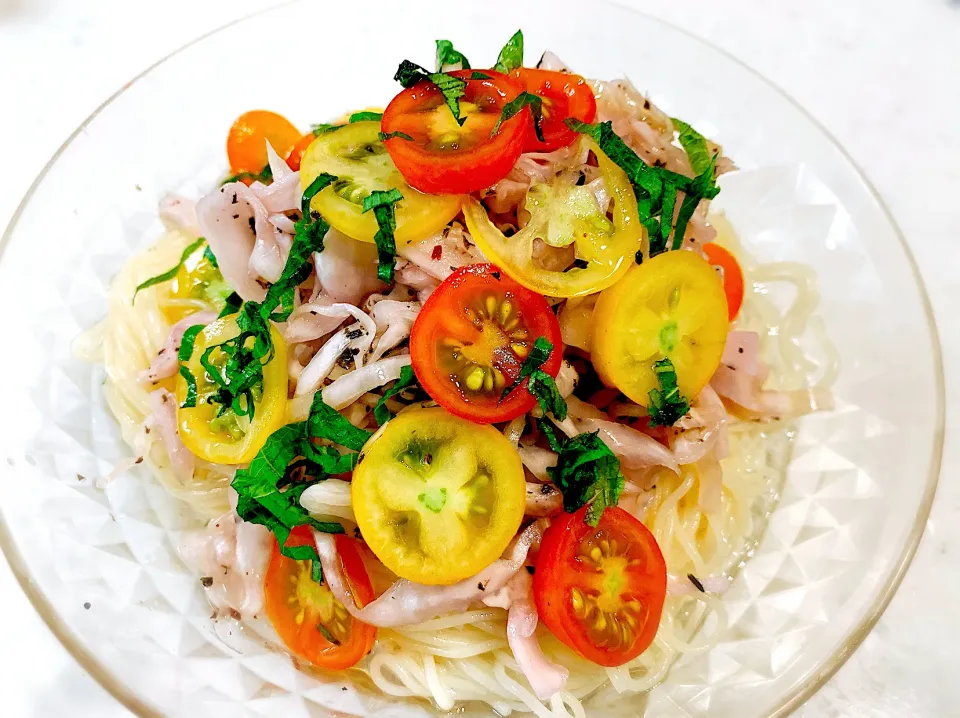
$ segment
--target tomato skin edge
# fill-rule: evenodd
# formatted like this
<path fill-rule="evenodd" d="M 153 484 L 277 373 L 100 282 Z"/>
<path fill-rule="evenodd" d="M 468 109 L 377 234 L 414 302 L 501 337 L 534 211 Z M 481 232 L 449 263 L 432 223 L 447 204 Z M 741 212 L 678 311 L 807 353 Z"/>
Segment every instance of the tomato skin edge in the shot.
<path fill-rule="evenodd" d="M 543 536 L 533 581 L 534 600 L 541 622 L 566 646 L 588 660 L 605 667 L 616 667 L 632 660 L 644 652 L 652 643 L 658 630 L 666 594 L 667 573 L 662 553 L 652 533 L 637 519 L 623 509 L 612 507 L 605 510 L 598 529 L 620 530 L 625 539 L 635 538 L 643 542 L 649 553 L 645 560 L 653 569 L 640 586 L 648 590 L 649 616 L 638 637 L 627 652 L 610 653 L 592 643 L 584 631 L 576 632 L 574 628 L 581 625 L 564 593 L 575 585 L 569 578 L 573 572 L 565 561 L 574 556 L 578 543 L 591 531 L 597 530 L 585 523 L 586 506 L 571 514 L 564 514 L 554 520 Z"/>
<path fill-rule="evenodd" d="M 712 242 L 702 246 L 702 250 L 711 266 L 718 268 L 722 271 L 722 280 L 728 305 L 728 319 L 732 323 L 739 314 L 743 304 L 745 289 L 745 280 L 742 267 L 734 254 L 721 245 Z"/>
<path fill-rule="evenodd" d="M 508 421 L 529 412 L 538 400 L 526 389 L 530 380 L 526 379 L 505 398 L 494 406 L 479 402 L 471 404 L 439 369 L 434 356 L 438 329 L 433 326 L 439 313 L 461 309 L 458 302 L 464 294 L 471 291 L 482 291 L 485 286 L 489 285 L 512 297 L 527 316 L 527 327 L 533 323 L 544 325 L 542 334 L 554 346 L 549 356 L 540 368 L 554 379 L 558 375 L 562 360 L 563 346 L 559 322 L 544 298 L 517 283 L 493 264 L 468 265 L 455 271 L 434 291 L 424 304 L 411 330 L 410 346 L 413 370 L 420 384 L 429 395 L 451 414 L 472 422 L 488 424 Z"/>
<path fill-rule="evenodd" d="M 445 153 L 427 150 L 415 142 L 399 137 L 388 138 L 384 143 L 395 165 L 411 187 L 428 194 L 467 194 L 491 186 L 508 174 L 521 154 L 532 124 L 532 116 L 528 107 L 524 107 L 513 117 L 505 121 L 495 135 L 472 149 Z M 382 131 L 387 134 L 397 129 L 403 117 L 425 97 L 437 92 L 435 84 L 425 80 L 397 94 L 384 110 L 381 126 Z M 503 95 L 499 108 L 522 93 L 521 85 L 505 74 L 490 70 L 483 73 L 489 77 L 485 80 L 471 80 L 472 71 L 454 71 L 448 74 L 467 81 L 468 85 L 490 83 Z"/>
<path fill-rule="evenodd" d="M 280 553 L 278 542 L 274 539 L 268 566 L 264 576 L 264 610 L 268 619 L 290 653 L 318 668 L 329 670 L 344 670 L 353 666 L 371 651 L 376 641 L 377 628 L 352 618 L 350 640 L 345 644 L 335 645 L 326 640 L 318 631 L 314 644 L 307 646 L 301 640 L 301 634 L 283 635 L 292 629 L 289 623 L 282 589 L 275 584 L 282 584 L 287 575 L 286 571 L 294 561 Z M 343 574 L 351 586 L 351 592 L 362 606 L 373 600 L 374 594 L 372 584 L 361 559 L 359 541 L 343 535 L 335 535 L 337 555 Z M 290 533 L 286 546 L 307 545 L 313 542 L 312 531 L 307 526 L 298 526 Z"/>

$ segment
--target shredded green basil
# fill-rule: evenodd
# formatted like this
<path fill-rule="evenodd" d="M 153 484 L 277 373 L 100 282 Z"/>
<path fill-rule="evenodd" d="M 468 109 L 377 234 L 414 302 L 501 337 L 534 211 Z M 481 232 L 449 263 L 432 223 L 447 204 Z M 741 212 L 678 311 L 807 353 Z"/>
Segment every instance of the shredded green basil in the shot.
<path fill-rule="evenodd" d="M 462 53 L 455 49 L 451 41 L 439 38 L 436 42 L 436 62 L 438 71 L 444 71 L 446 66 L 455 65 L 460 65 L 459 69 L 470 69 L 470 64 L 468 60 Z"/>
<path fill-rule="evenodd" d="M 336 124 L 321 123 L 319 124 L 315 124 L 311 126 L 311 131 L 316 137 L 339 129 L 344 125 Z"/>
<path fill-rule="evenodd" d="M 221 181 L 220 184 L 222 186 L 229 183 L 242 181 L 244 180 L 259 181 L 264 184 L 269 184 L 273 178 L 272 169 L 268 163 L 259 173 L 247 172 L 242 172 L 229 176 Z"/>
<path fill-rule="evenodd" d="M 512 118 L 525 107 L 530 107 L 531 113 L 533 117 L 535 133 L 538 141 L 545 142 L 541 127 L 543 115 L 542 98 L 537 95 L 524 91 L 513 100 L 504 105 L 500 116 L 489 136 L 495 136 L 504 122 Z"/>
<path fill-rule="evenodd" d="M 411 365 L 406 365 L 401 369 L 401 373 L 397 381 L 390 389 L 386 390 L 375 406 L 373 412 L 377 425 L 381 426 L 391 419 L 391 414 L 385 403 L 394 396 L 410 388 L 418 385 L 416 376 Z"/>
<path fill-rule="evenodd" d="M 539 337 L 534 343 L 533 347 L 521 366 L 520 371 L 512 383 L 503 390 L 500 397 L 502 403 L 511 393 L 521 385 L 524 380 L 528 380 L 527 389 L 537 400 L 544 413 L 551 413 L 559 420 L 564 420 L 567 415 L 567 406 L 557 387 L 554 379 L 541 368 L 549 358 L 554 349 L 552 343 L 544 337 Z"/>
<path fill-rule="evenodd" d="M 405 59 L 400 65 L 394 77 L 404 88 L 409 88 L 422 81 L 428 81 L 434 84 L 439 89 L 458 124 L 462 126 L 466 120 L 465 116 L 461 118 L 459 100 L 465 93 L 466 81 L 443 72 L 432 73 L 420 66 Z"/>
<path fill-rule="evenodd" d="M 146 280 L 136 287 L 133 297 L 133 302 L 140 290 L 174 279 L 186 260 L 201 246 L 207 241 L 201 237 L 190 244 L 184 249 L 177 264 L 170 269 L 160 274 Z"/>
<path fill-rule="evenodd" d="M 687 155 L 694 173 L 698 175 L 706 171 L 710 167 L 712 155 L 709 151 L 706 139 L 690 125 L 676 118 L 671 118 L 678 132 L 678 138 Z"/>
<path fill-rule="evenodd" d="M 362 111 L 350 115 L 348 119 L 349 124 L 364 121 L 379 121 L 383 118 L 383 113 L 368 111 Z"/>
<path fill-rule="evenodd" d="M 381 142 L 384 142 L 390 139 L 397 138 L 403 139 L 409 141 L 413 141 L 413 137 L 408 134 L 401 131 L 395 131 L 389 133 L 379 132 L 378 137 Z"/>
<path fill-rule="evenodd" d="M 501 50 L 496 63 L 493 69 L 506 74 L 515 69 L 523 66 L 524 46 L 523 33 L 519 29 L 508 41 Z"/>
<path fill-rule="evenodd" d="M 404 198 L 401 192 L 395 188 L 387 191 L 374 191 L 363 200 L 362 212 L 373 210 L 378 226 L 374 239 L 378 252 L 378 276 L 381 281 L 390 284 L 393 280 L 396 252 L 396 247 L 394 233 L 396 228 L 395 209 L 395 204 Z"/>
<path fill-rule="evenodd" d="M 668 250 L 680 248 L 690 219 L 700 202 L 705 199 L 713 199 L 720 191 L 716 184 L 715 171 L 716 156 L 712 158 L 704 170 L 692 179 L 664 168 L 648 166 L 612 129 L 612 123 L 588 124 L 569 117 L 565 122 L 573 130 L 591 136 L 598 144 L 603 152 L 626 173 L 633 186 L 637 201 L 640 220 L 647 231 L 650 244 L 650 257 Z M 671 224 L 679 191 L 684 195 L 675 224 Z"/>
<path fill-rule="evenodd" d="M 690 410 L 690 402 L 680 393 L 677 382 L 677 375 L 672 362 L 668 357 L 655 362 L 653 366 L 658 380 L 658 388 L 651 389 L 649 393 L 650 403 L 648 410 L 650 417 L 650 426 L 672 426 Z"/>
<path fill-rule="evenodd" d="M 550 422 L 543 420 L 537 423 L 553 450 L 559 454 L 556 467 L 548 467 L 547 471 L 552 481 L 562 493 L 565 511 L 572 513 L 588 504 L 584 520 L 592 526 L 597 526 L 604 510 L 608 507 L 616 506 L 624 486 L 624 478 L 620 469 L 620 463 L 616 456 L 599 437 L 599 432 L 579 434 L 571 438 L 558 437 Z"/>

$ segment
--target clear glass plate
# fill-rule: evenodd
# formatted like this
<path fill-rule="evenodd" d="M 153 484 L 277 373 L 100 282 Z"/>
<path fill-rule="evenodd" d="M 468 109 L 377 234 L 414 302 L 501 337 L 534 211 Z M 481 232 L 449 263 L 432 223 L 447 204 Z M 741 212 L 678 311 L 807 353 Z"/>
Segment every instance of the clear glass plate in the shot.
<path fill-rule="evenodd" d="M 422 715 L 431 712 L 426 703 L 402 708 L 334 681 L 300 674 L 286 657 L 251 643 L 242 654 L 226 646 L 214 630 L 200 585 L 181 563 L 173 547 L 191 517 L 143 472 L 134 471 L 99 491 L 93 483 L 127 452 L 101 397 L 102 370 L 75 359 L 71 341 L 105 314 L 107 286 L 125 259 L 159 235 L 156 204 L 169 190 L 197 196 L 223 173 L 225 129 L 240 112 L 256 106 L 278 110 L 303 127 L 353 108 L 387 102 L 397 89 L 391 75 L 404 57 L 431 65 L 435 37 L 451 37 L 469 57 L 493 59 L 500 44 L 519 26 L 525 29 L 529 58 L 549 47 L 585 76 L 612 79 L 626 74 L 664 108 L 720 142 L 743 170 L 727 177 L 719 200 L 752 252 L 764 261 L 797 260 L 811 264 L 821 279 L 821 314 L 843 360 L 835 387 L 837 410 L 802 420 L 779 504 L 755 553 L 724 598 L 731 625 L 715 649 L 676 666 L 648 698 L 599 696 L 587 706 L 591 715 L 692 716 L 779 716 L 787 714 L 822 684 L 858 645 L 891 598 L 915 550 L 934 494 L 942 446 L 943 382 L 935 329 L 923 290 L 903 240 L 877 196 L 840 148 L 805 112 L 762 78 L 715 48 L 655 19 L 607 4 L 529 0 L 502 10 L 475 3 L 363 4 L 306 2 L 284 5 L 231 25 L 181 49 L 123 88 L 77 131 L 38 178 L 3 239 L 0 287 L 8 349 L 2 355 L 6 411 L 19 420 L 0 440 L 8 478 L 0 484 L 2 546 L 39 612 L 80 662 L 126 705 L 142 715 Z"/>

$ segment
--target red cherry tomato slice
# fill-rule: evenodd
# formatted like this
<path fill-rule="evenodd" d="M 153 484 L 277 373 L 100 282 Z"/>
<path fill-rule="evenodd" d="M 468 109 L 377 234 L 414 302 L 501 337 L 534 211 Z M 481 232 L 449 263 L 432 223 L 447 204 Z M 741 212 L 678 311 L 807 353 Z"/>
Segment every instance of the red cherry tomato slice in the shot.
<path fill-rule="evenodd" d="M 524 152 L 549 152 L 570 145 L 579 136 L 564 123 L 567 118 L 573 118 L 589 123 L 595 119 L 597 106 L 593 90 L 583 77 L 573 74 L 529 68 L 518 68 L 510 73 L 510 77 L 517 80 L 527 92 L 540 96 L 543 100 L 541 130 L 545 141 L 539 141 L 531 126 L 524 148 Z"/>
<path fill-rule="evenodd" d="M 744 278 L 742 270 L 735 256 L 723 247 L 715 243 L 704 244 L 702 248 L 710 264 L 716 268 L 721 278 L 728 305 L 728 315 L 731 322 L 736 318 L 742 306 L 744 295 Z"/>
<path fill-rule="evenodd" d="M 401 132 L 412 138 L 394 137 L 384 142 L 394 163 L 409 184 L 422 192 L 440 194 L 464 194 L 489 187 L 507 175 L 522 152 L 531 118 L 529 108 L 525 108 L 512 118 L 502 123 L 495 135 L 491 135 L 505 105 L 522 92 L 520 84 L 503 74 L 490 70 L 481 72 L 489 79 L 472 79 L 476 71 L 466 70 L 448 73 L 466 81 L 465 93 L 460 99 L 460 112 L 465 121 L 462 127 L 458 124 L 440 91 L 433 83 L 425 81 L 399 93 L 385 109 L 380 128 L 385 133 Z"/>
<path fill-rule="evenodd" d="M 559 640 L 588 660 L 603 666 L 619 666 L 635 658 L 648 648 L 657 633 L 666 593 L 666 565 L 655 538 L 640 521 L 619 507 L 606 508 L 596 529 L 585 523 L 586 506 L 573 514 L 564 514 L 553 522 L 544 534 L 533 580 L 533 593 L 540 619 Z"/>
<path fill-rule="evenodd" d="M 376 639 L 376 628 L 353 618 L 325 585 L 313 581 L 310 561 L 298 561 L 282 555 L 275 541 L 264 582 L 266 612 L 278 634 L 292 653 L 318 667 L 339 670 L 351 667 L 370 651 Z M 335 538 L 337 552 L 343 573 L 358 603 L 364 605 L 374 599 L 374 592 L 359 550 L 359 541 L 338 534 Z M 304 525 L 293 529 L 287 541 L 287 546 L 313 545 L 312 531 Z"/>
<path fill-rule="evenodd" d="M 413 368 L 421 385 L 437 402 L 451 413 L 474 422 L 492 423 L 510 420 L 529 411 L 536 401 L 527 389 L 526 379 L 501 402 L 501 394 L 518 376 L 523 362 L 539 337 L 545 338 L 555 347 L 541 369 L 555 378 L 559 370 L 563 349 L 559 323 L 544 297 L 523 287 L 493 265 L 477 264 L 460 268 L 448 277 L 426 301 L 412 328 L 410 345 Z"/>
<path fill-rule="evenodd" d="M 312 133 L 308 133 L 301 137 L 293 147 L 286 159 L 287 165 L 294 171 L 299 171 L 303 155 L 308 147 L 317 137 Z"/>

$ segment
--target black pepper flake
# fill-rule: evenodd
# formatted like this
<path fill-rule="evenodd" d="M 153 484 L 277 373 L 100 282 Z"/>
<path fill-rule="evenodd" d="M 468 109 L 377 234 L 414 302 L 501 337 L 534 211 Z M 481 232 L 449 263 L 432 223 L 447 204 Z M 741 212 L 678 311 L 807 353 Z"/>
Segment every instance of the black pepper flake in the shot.
<path fill-rule="evenodd" d="M 529 566 L 529 565 L 525 567 L 529 574 L 532 575 L 535 573 L 535 566 Z"/>
<path fill-rule="evenodd" d="M 235 220 L 239 218 L 239 214 L 233 214 L 232 217 Z"/>
<path fill-rule="evenodd" d="M 741 354 L 745 353 L 744 352 L 744 349 L 741 347 L 738 348 L 738 353 Z"/>
<path fill-rule="evenodd" d="M 691 573 L 686 575 L 690 581 L 701 593 L 706 593 L 703 585 L 699 579 Z"/>
<path fill-rule="evenodd" d="M 546 495 L 552 494 L 554 490 L 552 485 L 548 484 L 542 484 L 540 490 L 541 494 Z"/>
<path fill-rule="evenodd" d="M 483 583 L 479 581 L 478 585 L 478 589 L 481 591 L 485 591 L 485 587 Z"/>
<path fill-rule="evenodd" d="M 346 335 L 346 340 L 353 340 L 363 336 L 364 333 L 363 330 L 358 328 L 350 331 Z"/>
<path fill-rule="evenodd" d="M 238 195 L 234 192 L 232 199 L 231 204 L 237 204 L 238 202 Z M 221 189 L 221 193 L 225 190 Z"/>
<path fill-rule="evenodd" d="M 354 533 L 354 537 L 361 540 L 362 536 L 359 527 L 355 527 L 353 533 Z"/>
<path fill-rule="evenodd" d="M 341 688 L 342 691 L 346 691 L 349 689 L 345 686 L 344 686 L 342 687 Z"/>
<path fill-rule="evenodd" d="M 573 267 L 579 269 L 587 269 L 590 263 L 585 260 L 577 258 L 573 262 Z"/>
<path fill-rule="evenodd" d="M 213 578 L 209 576 L 205 576 L 200 579 L 201 584 L 204 588 L 208 588 L 212 586 L 213 582 Z"/>
<path fill-rule="evenodd" d="M 500 282 L 501 276 L 500 272 L 491 272 L 491 276 L 496 280 Z"/>
<path fill-rule="evenodd" d="M 643 255 L 643 251 L 642 249 L 637 251 L 635 254 L 635 263 L 640 266 L 643 262 L 644 257 Z"/>
<path fill-rule="evenodd" d="M 81 482 L 82 482 L 86 481 L 86 477 L 81 474 L 78 473 L 76 476 L 78 481 Z"/>
<path fill-rule="evenodd" d="M 666 163 L 662 160 L 658 158 L 659 159 L 655 159 L 654 164 L 653 162 L 654 167 L 661 168 L 666 166 Z"/>
<path fill-rule="evenodd" d="M 248 223 L 251 231 L 255 233 L 256 231 L 255 220 L 256 219 L 252 216 L 248 218 Z"/>
<path fill-rule="evenodd" d="M 644 109 L 650 110 L 649 109 L 651 108 L 651 104 L 649 100 L 645 98 L 644 103 Z"/>
<path fill-rule="evenodd" d="M 140 456 L 136 458 L 135 463 L 137 465 L 143 462 L 143 460 L 144 460 L 142 456 Z"/>
<path fill-rule="evenodd" d="M 91 606 L 91 604 L 90 602 L 86 602 L 83 604 L 83 608 L 86 610 L 90 610 Z"/>

